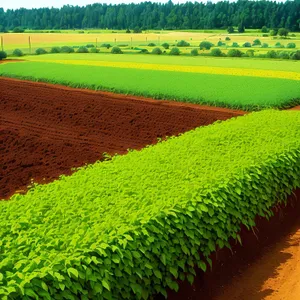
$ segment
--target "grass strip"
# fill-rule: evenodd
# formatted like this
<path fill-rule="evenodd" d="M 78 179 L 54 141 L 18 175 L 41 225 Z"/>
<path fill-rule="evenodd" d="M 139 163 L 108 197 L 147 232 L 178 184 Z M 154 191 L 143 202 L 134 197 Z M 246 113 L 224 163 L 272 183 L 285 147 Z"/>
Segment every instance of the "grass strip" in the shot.
<path fill-rule="evenodd" d="M 296 111 L 275 111 L 271 110 L 251 114 L 191 131 L 180 136 L 123 156 L 116 156 L 109 160 L 84 167 L 71 176 L 63 176 L 55 182 L 45 185 L 36 185 L 25 195 L 14 195 L 10 201 L 0 203 L 0 299 L 39 299 L 134 299 L 147 299 L 154 293 L 166 294 L 166 288 L 178 289 L 177 279 L 193 281 L 195 264 L 205 271 L 210 262 L 209 255 L 218 248 L 229 247 L 228 240 L 232 237 L 240 241 L 238 233 L 242 223 L 250 229 L 256 216 L 270 217 L 274 205 L 286 200 L 293 190 L 300 186 L 300 113 Z"/>

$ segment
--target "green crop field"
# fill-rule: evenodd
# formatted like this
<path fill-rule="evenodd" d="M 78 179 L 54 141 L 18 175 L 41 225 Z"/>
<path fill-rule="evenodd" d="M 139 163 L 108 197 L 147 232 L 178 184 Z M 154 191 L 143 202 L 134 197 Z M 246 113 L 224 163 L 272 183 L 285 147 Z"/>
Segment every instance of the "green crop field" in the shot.
<path fill-rule="evenodd" d="M 273 62 L 269 60 L 245 59 L 238 58 L 186 57 L 178 57 L 146 55 L 113 55 L 101 54 L 56 54 L 26 57 L 27 62 L 0 64 L 0 76 L 13 77 L 53 83 L 58 83 L 70 86 L 118 92 L 128 94 L 147 96 L 159 99 L 165 99 L 202 104 L 239 108 L 247 110 L 257 110 L 270 107 L 289 107 L 300 103 L 300 62 L 290 60 Z"/>
<path fill-rule="evenodd" d="M 37 185 L 25 195 L 15 195 L 9 202 L 0 202 L 1 232 L 0 270 L 0 297 L 29 299 L 42 297 L 46 299 L 75 299 L 80 295 L 81 299 L 147 299 L 153 293 L 166 294 L 166 288 L 177 290 L 178 286 L 175 279 L 187 279 L 192 283 L 195 273 L 193 266 L 197 265 L 204 271 L 211 262 L 209 256 L 216 248 L 229 247 L 228 240 L 233 238 L 241 242 L 238 233 L 242 224 L 250 228 L 255 225 L 254 220 L 256 216 L 269 217 L 273 206 L 286 200 L 293 190 L 300 187 L 300 113 L 296 111 L 279 111 L 271 110 L 251 114 L 207 127 L 203 127 L 139 151 L 133 151 L 124 156 L 114 156 L 112 160 L 88 166 L 69 176 L 63 176 L 55 182 L 45 185 Z"/>

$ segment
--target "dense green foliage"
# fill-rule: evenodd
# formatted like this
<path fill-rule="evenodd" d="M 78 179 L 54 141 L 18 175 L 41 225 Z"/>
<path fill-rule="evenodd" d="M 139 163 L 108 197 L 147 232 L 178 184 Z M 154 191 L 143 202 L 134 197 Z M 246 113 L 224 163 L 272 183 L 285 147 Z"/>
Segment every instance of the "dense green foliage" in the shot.
<path fill-rule="evenodd" d="M 157 99 L 167 99 L 195 103 L 238 108 L 249 110 L 257 110 L 268 107 L 285 107 L 300 104 L 299 94 L 300 92 L 299 81 L 285 79 L 207 74 L 152 70 L 127 69 L 108 67 L 76 65 L 69 65 L 41 62 L 23 62 L 19 63 L 0 65 L 0 76 L 14 77 L 61 84 L 69 86 L 117 92 L 136 95 L 140 95 Z M 205 59 L 204 63 L 211 66 L 223 63 L 224 67 L 232 65 L 232 61 L 226 60 L 219 62 L 211 58 L 209 60 Z M 197 64 L 196 60 L 191 58 L 181 60 L 186 64 Z M 174 61 L 175 57 L 167 55 L 160 59 L 164 61 Z M 247 61 L 241 64 L 246 67 L 246 63 L 252 66 L 256 63 Z M 149 59 L 137 54 L 136 59 L 140 60 Z M 155 61 L 161 55 L 153 55 L 153 60 Z M 131 58 L 131 56 L 122 58 L 124 60 Z M 263 66 L 263 61 L 256 62 Z"/>
<path fill-rule="evenodd" d="M 79 53 L 89 53 L 89 52 L 88 48 L 84 46 L 80 46 L 77 50 L 76 52 Z"/>
<path fill-rule="evenodd" d="M 82 169 L 71 176 L 62 176 L 59 180 L 47 185 L 36 186 L 25 195 L 16 195 L 8 202 L 0 202 L 1 236 L 0 269 L 0 296 L 9 295 L 11 299 L 35 299 L 39 298 L 50 299 L 146 299 L 153 293 L 166 294 L 165 288 L 178 289 L 177 278 L 193 281 L 196 265 L 204 271 L 211 262 L 208 256 L 218 248 L 230 247 L 228 242 L 231 237 L 242 243 L 239 234 L 242 223 L 249 229 L 255 225 L 254 220 L 257 215 L 268 218 L 272 215 L 271 208 L 278 203 L 284 202 L 294 189 L 300 187 L 300 113 L 296 111 L 264 111 L 195 130 L 139 151 L 134 151 L 124 156 L 116 156 L 110 161 L 95 164 Z"/>
<path fill-rule="evenodd" d="M 198 49 L 192 49 L 191 52 L 191 56 L 198 56 L 199 54 Z"/>
<path fill-rule="evenodd" d="M 214 43 L 212 43 L 208 41 L 203 41 L 199 44 L 200 50 L 206 49 L 204 50 L 208 50 L 215 45 L 212 44 Z"/>
<path fill-rule="evenodd" d="M 6 58 L 7 58 L 7 53 L 3 51 L 0 51 L 0 61 Z"/>
<path fill-rule="evenodd" d="M 175 55 L 176 56 L 180 55 L 180 49 L 176 47 L 173 47 L 169 53 L 171 55 Z"/>
<path fill-rule="evenodd" d="M 300 8 L 300 4 L 299 0 L 279 2 L 263 1 L 240 1 L 234 2 L 222 1 L 215 3 L 210 2 L 206 3 L 194 3 L 190 2 L 182 4 L 175 4 L 170 1 L 166 3 L 155 3 L 147 2 L 136 4 L 98 4 L 88 5 L 84 7 L 74 6 L 64 6 L 60 9 L 52 8 L 6 10 L 0 9 L 0 32 L 9 29 L 20 27 L 34 29 L 62 29 L 85 28 L 134 29 L 134 32 L 138 32 L 142 29 L 205 29 L 220 28 L 225 29 L 229 26 L 237 26 L 240 32 L 244 28 L 255 28 L 259 29 L 266 25 L 269 28 L 278 28 L 283 27 L 293 31 L 299 31 Z"/>
<path fill-rule="evenodd" d="M 161 55 L 162 54 L 162 50 L 158 47 L 157 47 L 153 49 L 151 53 L 157 55 Z"/>
<path fill-rule="evenodd" d="M 38 55 L 48 54 L 47 53 L 47 51 L 43 48 L 39 48 L 34 52 Z"/>
<path fill-rule="evenodd" d="M 190 46 L 190 43 L 187 42 L 183 40 L 182 40 L 177 43 L 177 47 L 186 47 Z"/>
<path fill-rule="evenodd" d="M 61 52 L 62 53 L 73 53 L 74 52 L 74 48 L 67 46 L 63 46 L 63 48 L 62 46 L 60 50 Z"/>
<path fill-rule="evenodd" d="M 120 47 L 116 46 L 112 48 L 111 53 L 114 54 L 122 54 L 123 53 Z"/>
<path fill-rule="evenodd" d="M 13 56 L 20 57 L 24 55 L 22 51 L 19 49 L 15 49 L 12 54 Z"/>

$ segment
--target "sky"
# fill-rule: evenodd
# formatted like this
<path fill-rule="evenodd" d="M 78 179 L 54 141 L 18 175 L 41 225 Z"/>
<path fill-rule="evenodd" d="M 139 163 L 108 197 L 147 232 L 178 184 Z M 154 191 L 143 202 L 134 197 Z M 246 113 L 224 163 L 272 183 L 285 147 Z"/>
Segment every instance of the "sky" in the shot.
<path fill-rule="evenodd" d="M 71 5 L 76 5 L 83 6 L 88 4 L 99 3 L 110 3 L 114 4 L 123 3 L 135 3 L 144 2 L 140 0 L 28 0 L 1 0 L 0 3 L 0 7 L 2 7 L 6 10 L 8 9 L 27 8 L 52 7 L 61 7 L 68 4 Z M 173 0 L 173 3 L 183 3 L 187 1 L 188 0 Z M 159 2 L 163 3 L 169 1 L 167 0 L 150 0 L 153 2 Z M 197 2 L 206 2 L 206 0 L 200 1 L 200 0 Z M 191 1 L 194 2 L 194 0 Z"/>

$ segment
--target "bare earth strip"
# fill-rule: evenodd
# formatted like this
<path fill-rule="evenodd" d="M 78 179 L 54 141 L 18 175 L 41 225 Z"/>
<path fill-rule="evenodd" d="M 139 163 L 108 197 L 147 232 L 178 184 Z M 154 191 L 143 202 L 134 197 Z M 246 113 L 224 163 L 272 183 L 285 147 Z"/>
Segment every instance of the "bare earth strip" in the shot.
<path fill-rule="evenodd" d="M 156 143 L 159 138 L 176 135 L 203 125 L 207 125 L 219 120 L 225 120 L 232 117 L 243 115 L 244 111 L 238 111 L 164 101 L 160 101 L 107 93 L 75 89 L 59 86 L 0 78 L 0 199 L 7 198 L 17 191 L 25 191 L 32 179 L 36 182 L 49 182 L 63 174 L 71 174 L 71 168 L 78 167 L 103 159 L 103 153 L 106 152 L 112 155 L 116 153 L 123 154 L 129 149 L 140 149 L 150 144 Z"/>

